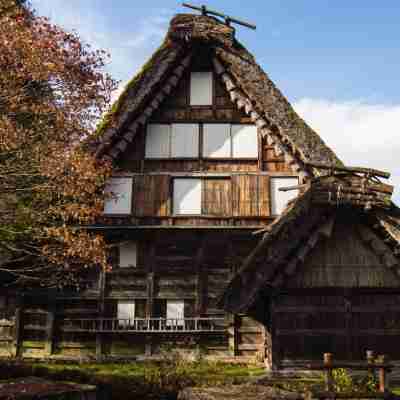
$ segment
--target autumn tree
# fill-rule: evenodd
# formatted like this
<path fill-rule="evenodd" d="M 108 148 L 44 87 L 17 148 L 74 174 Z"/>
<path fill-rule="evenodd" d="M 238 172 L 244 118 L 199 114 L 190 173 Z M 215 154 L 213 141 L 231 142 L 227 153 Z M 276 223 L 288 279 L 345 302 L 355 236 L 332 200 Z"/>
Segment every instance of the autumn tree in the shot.
<path fill-rule="evenodd" d="M 96 122 L 108 105 L 115 83 L 104 71 L 105 61 L 108 57 L 104 51 L 93 50 L 82 42 L 77 34 L 66 32 L 46 19 L 38 16 L 24 0 L 0 0 L 0 282 L 33 285 L 57 286 L 74 282 L 78 273 L 84 268 L 107 266 L 104 240 L 81 227 L 91 224 L 103 210 L 103 187 L 110 170 L 110 166 L 94 157 L 89 146 Z"/>

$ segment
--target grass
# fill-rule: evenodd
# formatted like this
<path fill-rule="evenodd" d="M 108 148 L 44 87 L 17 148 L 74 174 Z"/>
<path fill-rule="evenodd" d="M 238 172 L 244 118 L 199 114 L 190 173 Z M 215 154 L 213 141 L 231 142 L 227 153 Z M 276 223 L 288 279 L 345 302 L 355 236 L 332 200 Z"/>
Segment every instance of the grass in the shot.
<path fill-rule="evenodd" d="M 65 381 L 96 385 L 101 388 L 107 393 L 106 397 L 112 400 L 151 399 L 161 398 L 170 399 L 175 399 L 180 389 L 189 386 L 211 386 L 246 383 L 252 378 L 264 374 L 264 368 L 253 366 L 227 364 L 204 361 L 190 362 L 179 360 L 171 360 L 167 362 L 150 362 L 91 364 L 69 364 L 0 362 L 0 376 L 4 379 L 11 379 L 19 377 L 34 376 L 56 381 Z"/>

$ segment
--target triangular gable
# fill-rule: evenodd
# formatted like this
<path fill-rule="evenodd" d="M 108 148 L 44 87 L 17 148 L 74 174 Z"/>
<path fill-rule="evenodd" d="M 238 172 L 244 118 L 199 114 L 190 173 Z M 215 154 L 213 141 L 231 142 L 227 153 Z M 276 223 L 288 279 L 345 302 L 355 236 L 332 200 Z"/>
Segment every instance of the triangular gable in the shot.
<path fill-rule="evenodd" d="M 277 151 L 283 153 L 295 170 L 311 170 L 304 164 L 311 163 L 323 163 L 331 165 L 340 165 L 340 161 L 321 139 L 298 115 L 265 73 L 256 63 L 253 56 L 234 38 L 234 29 L 209 16 L 180 14 L 171 21 L 170 28 L 164 43 L 145 66 L 140 74 L 132 80 L 98 130 L 98 138 L 97 155 L 114 159 L 118 158 L 132 141 L 139 127 L 145 125 L 150 116 L 156 111 L 163 100 L 176 86 L 190 63 L 192 52 L 200 45 L 206 45 L 213 49 L 214 54 L 213 61 L 215 72 L 223 79 L 233 102 L 248 115 L 269 139 L 269 143 L 274 145 Z M 309 171 L 316 173 L 316 169 Z"/>
<path fill-rule="evenodd" d="M 395 244 L 386 242 L 387 232 L 380 230 L 377 215 L 381 214 L 386 215 L 390 213 L 386 203 L 390 202 L 391 187 L 378 183 L 374 180 L 352 174 L 348 175 L 340 174 L 336 176 L 328 176 L 315 179 L 310 183 L 302 194 L 293 201 L 275 222 L 263 230 L 264 234 L 259 243 L 230 282 L 219 300 L 220 306 L 233 313 L 244 312 L 249 309 L 264 290 L 269 287 L 282 287 L 297 273 L 298 269 L 308 258 L 323 239 L 331 236 L 334 222 L 337 216 L 344 211 L 357 217 L 357 234 L 365 247 L 379 258 L 380 264 L 399 274 L 398 268 L 400 263 L 396 249 L 400 245 L 398 240 Z"/>
<path fill-rule="evenodd" d="M 400 287 L 399 270 L 399 261 L 393 254 L 390 248 L 366 225 L 359 221 L 357 213 L 345 212 L 339 212 L 334 219 L 332 230 L 329 236 L 321 237 L 317 245 L 309 251 L 305 259 L 298 264 L 296 272 L 291 276 L 285 276 L 280 279 L 281 286 L 292 288 L 310 288 L 327 287 L 358 288 Z"/>

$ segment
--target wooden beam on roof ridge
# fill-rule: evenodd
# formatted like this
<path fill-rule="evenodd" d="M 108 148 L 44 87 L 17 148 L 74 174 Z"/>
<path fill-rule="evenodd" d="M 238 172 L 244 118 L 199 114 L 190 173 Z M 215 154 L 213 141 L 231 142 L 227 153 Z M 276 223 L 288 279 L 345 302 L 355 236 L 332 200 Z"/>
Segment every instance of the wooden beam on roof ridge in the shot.
<path fill-rule="evenodd" d="M 382 178 L 389 179 L 391 175 L 389 172 L 379 170 L 370 168 L 360 167 L 349 167 L 337 165 L 332 165 L 321 163 L 309 162 L 305 162 L 305 165 L 315 168 L 328 170 L 344 172 L 361 173 L 366 174 L 372 176 L 377 176 Z"/>

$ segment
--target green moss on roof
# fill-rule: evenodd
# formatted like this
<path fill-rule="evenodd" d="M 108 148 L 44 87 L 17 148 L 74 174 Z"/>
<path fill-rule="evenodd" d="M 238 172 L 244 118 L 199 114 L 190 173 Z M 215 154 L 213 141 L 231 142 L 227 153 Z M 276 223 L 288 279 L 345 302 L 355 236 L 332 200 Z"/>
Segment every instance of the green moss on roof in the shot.
<path fill-rule="evenodd" d="M 132 88 L 135 87 L 144 76 L 153 66 L 157 58 L 163 50 L 170 46 L 170 41 L 166 38 L 161 45 L 155 52 L 149 60 L 144 64 L 140 70 L 125 86 L 123 90 L 117 99 L 112 105 L 110 109 L 104 116 L 97 126 L 95 132 L 94 136 L 98 138 L 102 136 L 108 127 L 113 123 L 114 119 L 122 110 L 122 108 L 129 93 Z"/>

